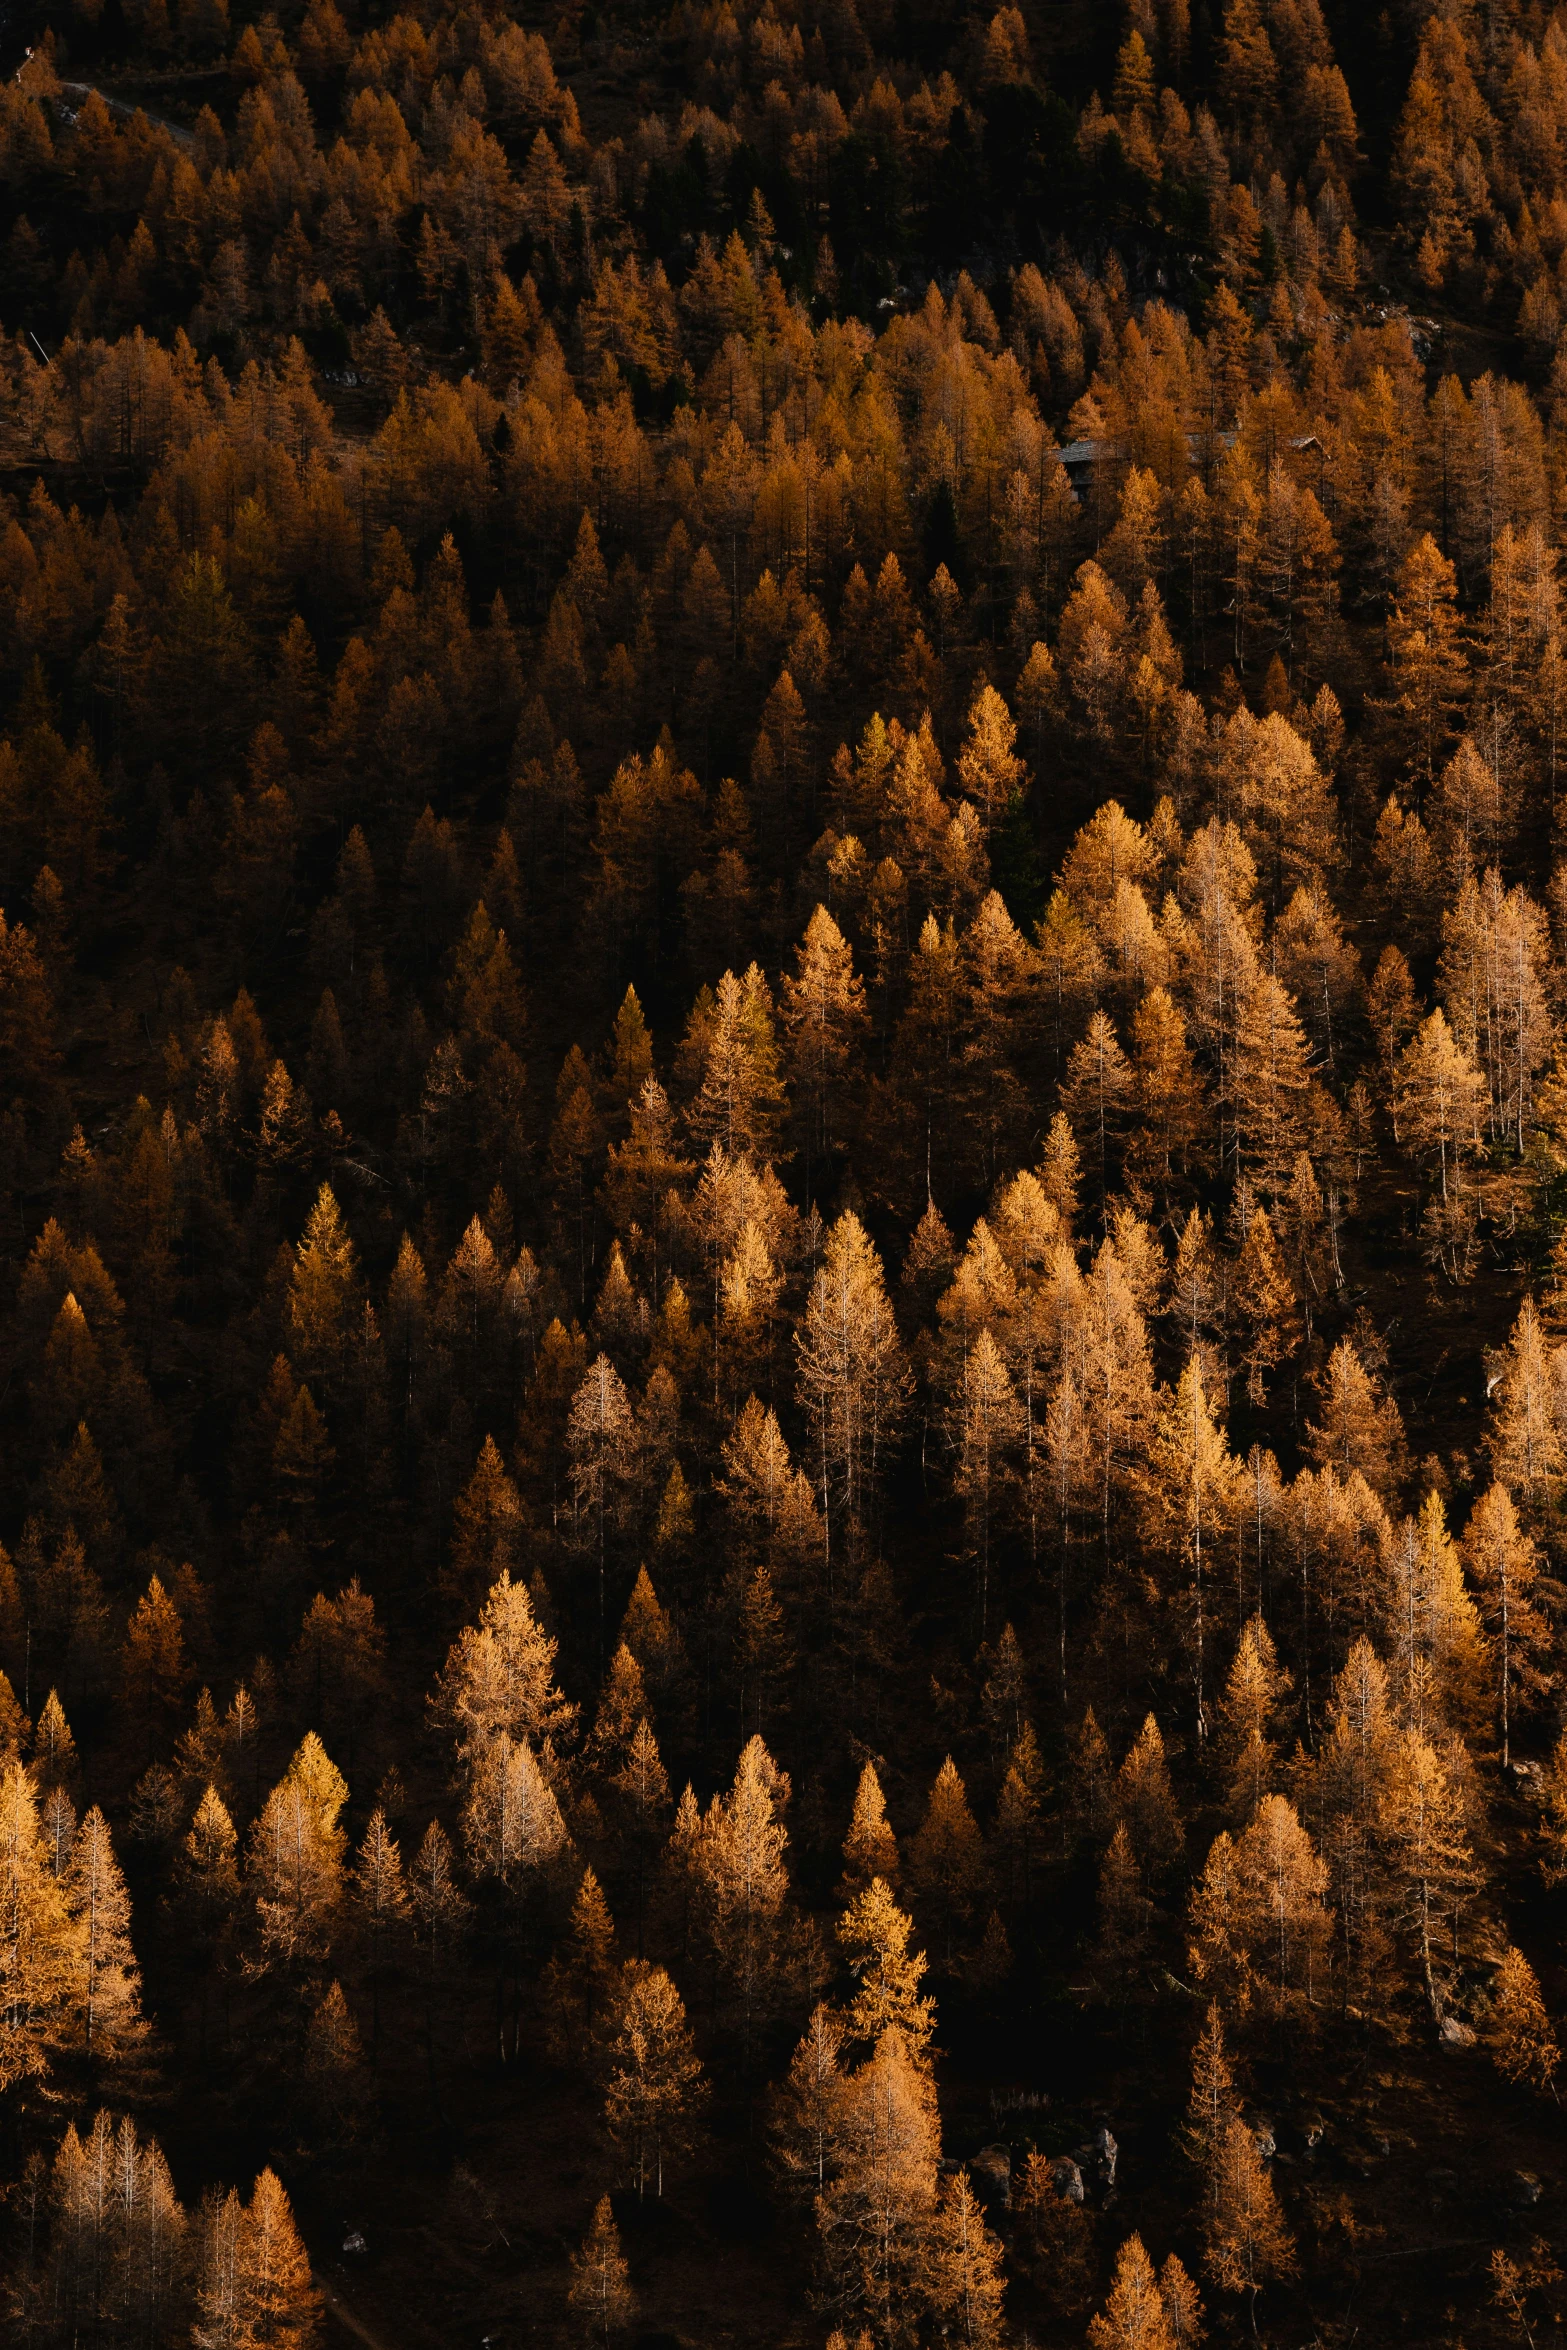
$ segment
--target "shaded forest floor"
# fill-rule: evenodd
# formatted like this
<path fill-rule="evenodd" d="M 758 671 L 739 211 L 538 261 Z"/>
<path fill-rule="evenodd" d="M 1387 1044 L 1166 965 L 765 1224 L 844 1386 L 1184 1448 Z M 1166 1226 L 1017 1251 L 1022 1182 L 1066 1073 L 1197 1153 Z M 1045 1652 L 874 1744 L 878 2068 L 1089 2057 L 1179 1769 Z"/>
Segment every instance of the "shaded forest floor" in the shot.
<path fill-rule="evenodd" d="M 1567 2155 L 1559 2116 L 1502 2095 L 1483 2053 L 1428 2048 L 1417 2031 L 1404 2047 L 1372 2046 L 1361 2063 L 1330 2067 L 1314 2057 L 1291 2064 L 1292 2087 L 1260 2075 L 1247 2109 L 1272 2123 L 1278 2146 L 1274 2176 L 1311 2282 L 1271 2290 L 1258 2312 L 1263 2339 L 1282 2346 L 1413 2343 L 1476 2346 L 1521 2338 L 1489 2309 L 1489 2256 L 1498 2245 L 1521 2257 L 1537 2238 L 1561 2248 Z M 567 2339 L 560 2312 L 582 2211 L 601 2174 L 593 2107 L 579 2088 L 524 2064 L 510 2081 L 455 2066 L 435 2115 L 418 2069 L 391 2061 L 382 2072 L 389 2121 L 383 2150 L 299 2192 L 298 2208 L 318 2273 L 382 2350 L 513 2350 Z M 1059 2006 L 1038 2010 L 1026 2040 L 983 2050 L 984 2019 L 970 2017 L 941 2069 L 946 2147 L 958 2159 L 996 2141 L 1063 2152 L 1104 2119 L 1121 2144 L 1118 2189 L 1090 2221 L 1101 2276 L 1132 2228 L 1160 2247 L 1187 2241 L 1183 2165 L 1170 2154 L 1187 2083 L 1165 2010 L 1133 2021 L 1123 2042 Z M 786 2350 L 820 2341 L 831 2324 L 800 2307 L 810 2247 L 768 2201 L 761 2142 L 740 2117 L 721 2118 L 702 2159 L 671 2184 L 662 2203 L 621 2192 L 613 2200 L 640 2305 L 636 2337 L 649 2350 L 758 2342 Z M 1015 2340 L 1051 2346 L 1081 2342 L 1088 2312 L 1052 2315 L 1048 2297 L 1018 2282 L 1008 2297 Z M 1050 2102 L 1020 2119 L 992 2107 L 1023 2090 Z M 1246 2337 L 1240 2312 L 1209 2309 L 1218 2339 Z M 1562 2338 L 1549 2307 L 1535 2337 L 1542 2346 Z M 363 2255 L 340 2248 L 355 2228 L 366 2238 Z"/>

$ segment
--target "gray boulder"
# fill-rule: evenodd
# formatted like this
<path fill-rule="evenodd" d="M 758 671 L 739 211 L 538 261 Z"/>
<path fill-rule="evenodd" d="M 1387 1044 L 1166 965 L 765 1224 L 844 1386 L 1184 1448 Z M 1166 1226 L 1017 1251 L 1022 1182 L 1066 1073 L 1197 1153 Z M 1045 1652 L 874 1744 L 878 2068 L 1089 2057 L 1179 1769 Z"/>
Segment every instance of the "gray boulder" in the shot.
<path fill-rule="evenodd" d="M 1087 2143 L 1073 2150 L 1073 2158 L 1082 2171 L 1086 2183 L 1090 2183 L 1100 2194 L 1107 2194 L 1115 2187 L 1118 2156 L 1118 2143 L 1108 2128 L 1102 2125 Z"/>
<path fill-rule="evenodd" d="M 975 2193 L 986 2206 L 993 2210 L 1009 2210 L 1011 2202 L 1011 2158 L 1009 2149 L 1004 2144 L 993 2144 L 980 2150 L 967 2165 Z"/>

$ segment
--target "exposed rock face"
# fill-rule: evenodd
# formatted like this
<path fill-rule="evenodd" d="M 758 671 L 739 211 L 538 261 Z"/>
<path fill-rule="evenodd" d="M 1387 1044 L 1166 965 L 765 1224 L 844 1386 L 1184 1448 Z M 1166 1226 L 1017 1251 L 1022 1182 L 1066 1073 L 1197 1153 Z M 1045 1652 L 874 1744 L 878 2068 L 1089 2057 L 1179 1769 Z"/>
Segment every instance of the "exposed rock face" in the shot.
<path fill-rule="evenodd" d="M 1069 2202 L 1080 2205 L 1085 2201 L 1084 2179 L 1077 2162 L 1068 2155 L 1052 2158 L 1050 2165 L 1050 2174 L 1057 2193 Z"/>

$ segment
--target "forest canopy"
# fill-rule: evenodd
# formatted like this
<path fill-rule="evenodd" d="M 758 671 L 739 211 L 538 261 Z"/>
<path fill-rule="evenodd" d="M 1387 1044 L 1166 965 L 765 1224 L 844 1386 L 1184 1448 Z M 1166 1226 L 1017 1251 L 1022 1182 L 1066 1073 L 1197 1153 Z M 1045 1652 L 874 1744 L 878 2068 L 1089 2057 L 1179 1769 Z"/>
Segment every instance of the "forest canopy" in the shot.
<path fill-rule="evenodd" d="M 418 2350 L 441 2342 L 1186 2350 L 1200 2342 L 1497 2344 L 1560 2339 L 1567 1894 L 1567 635 L 1567 8 L 1217 0 L 941 11 L 920 0 L 505 6 L 502 0 L 45 0 L 0 27 L 0 2326 L 26 2350 Z"/>

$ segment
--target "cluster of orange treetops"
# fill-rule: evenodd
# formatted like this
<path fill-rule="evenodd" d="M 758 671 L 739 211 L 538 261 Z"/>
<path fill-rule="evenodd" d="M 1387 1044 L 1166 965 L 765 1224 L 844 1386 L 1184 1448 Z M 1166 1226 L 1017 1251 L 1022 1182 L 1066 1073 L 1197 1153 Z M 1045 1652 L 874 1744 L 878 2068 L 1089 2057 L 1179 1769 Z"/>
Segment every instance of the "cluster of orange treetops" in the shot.
<path fill-rule="evenodd" d="M 1234 0 L 1195 36 L 1184 0 L 1134 0 L 1102 88 L 1068 111 L 1018 9 L 901 52 L 889 10 L 679 9 L 668 86 L 590 137 L 567 82 L 586 52 L 613 75 L 650 48 L 630 17 L 539 32 L 473 8 L 350 23 L 329 0 L 233 29 L 224 0 L 126 7 L 119 35 L 186 124 L 113 108 L 91 89 L 108 16 L 83 1 L 0 95 L 5 497 L 0 514 L 0 1217 L 6 1252 L 0 1576 L 0 2061 L 8 2319 L 26 2342 L 305 2350 L 321 2310 L 282 2178 L 351 2174 L 418 2061 L 432 2097 L 482 2071 L 591 2085 L 601 2183 L 661 2196 L 733 2139 L 757 2146 L 835 2343 L 1001 2342 L 1013 2303 L 1108 2350 L 1187 2345 L 1305 2257 L 1252 2104 L 1313 2061 L 1423 2037 L 1489 2054 L 1499 2102 L 1552 2091 L 1559 2051 L 1528 1943 L 1567 1872 L 1567 1739 L 1557 1740 L 1567 1407 L 1567 849 L 1556 805 L 1567 683 L 1558 542 L 1567 495 L 1567 30 L 1519 5 L 1424 24 L 1385 140 L 1391 266 L 1447 317 L 1488 320 L 1528 381 L 1427 365 L 1431 324 L 1365 301 L 1361 128 L 1318 0 Z M 1110 2068 L 1156 2010 L 1180 2025 L 1178 2242 L 1124 2230 L 1112 2270 L 1058 2160 L 1017 2150 L 1006 2213 L 942 2147 L 938 2018 L 1014 2017 L 1079 2003 Z M 891 263 L 924 250 L 945 179 L 1057 106 L 1084 190 L 1119 191 L 1127 252 L 1058 234 L 1017 267 L 977 254 L 910 296 Z M 156 2104 L 219 2056 L 254 2188 L 175 2194 Z M 607 2198 L 559 2281 L 572 2324 L 608 2342 L 635 2307 Z M 1417 1395 L 1401 1318 L 1463 1321 L 1467 1395 Z M 1496 2254 L 1496 2306 L 1527 2312 L 1547 2273 Z M 1148 256 L 1196 238 L 1204 283 L 1177 299 Z"/>

